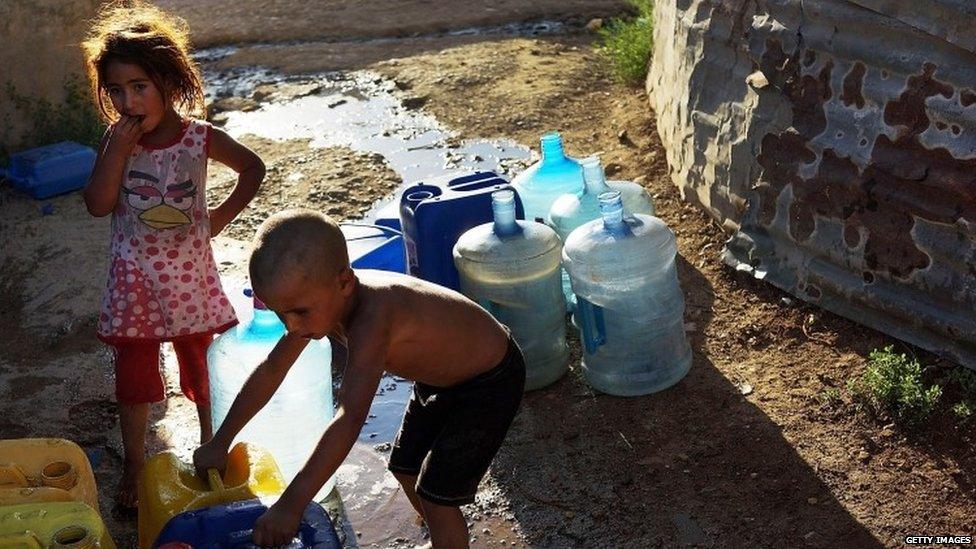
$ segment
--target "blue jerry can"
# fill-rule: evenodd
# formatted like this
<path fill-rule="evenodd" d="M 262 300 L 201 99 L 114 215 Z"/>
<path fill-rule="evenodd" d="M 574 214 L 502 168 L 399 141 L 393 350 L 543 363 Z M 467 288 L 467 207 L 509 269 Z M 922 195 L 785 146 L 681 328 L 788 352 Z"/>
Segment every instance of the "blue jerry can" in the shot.
<path fill-rule="evenodd" d="M 158 547 L 168 543 L 185 543 L 196 549 L 247 549 L 256 548 L 251 539 L 253 524 L 268 508 L 257 498 L 185 512 L 172 518 L 163 529 L 152 547 Z M 281 547 L 292 549 L 307 548 L 318 549 L 341 549 L 341 545 L 331 520 L 321 506 L 312 501 L 306 508 L 296 537 L 288 544 Z"/>
<path fill-rule="evenodd" d="M 398 230 L 383 224 L 378 221 L 374 224 L 351 222 L 342 222 L 340 227 L 346 240 L 350 263 L 353 268 L 382 270 L 402 273 L 406 273 L 405 258 L 403 239 Z"/>
<path fill-rule="evenodd" d="M 11 155 L 9 168 L 4 175 L 10 180 L 14 187 L 25 192 L 35 199 L 42 199 L 72 191 L 84 187 L 88 180 L 93 169 L 97 154 L 92 148 L 70 141 L 66 141 L 33 149 Z"/>
<path fill-rule="evenodd" d="M 405 189 L 400 199 L 400 217 L 406 254 L 408 274 L 460 291 L 460 280 L 453 258 L 453 248 L 460 236 L 469 229 L 493 220 L 491 194 L 499 189 L 512 189 L 507 180 L 492 172 L 457 172 L 413 184 Z M 524 208 L 516 193 L 516 219 L 524 219 Z"/>

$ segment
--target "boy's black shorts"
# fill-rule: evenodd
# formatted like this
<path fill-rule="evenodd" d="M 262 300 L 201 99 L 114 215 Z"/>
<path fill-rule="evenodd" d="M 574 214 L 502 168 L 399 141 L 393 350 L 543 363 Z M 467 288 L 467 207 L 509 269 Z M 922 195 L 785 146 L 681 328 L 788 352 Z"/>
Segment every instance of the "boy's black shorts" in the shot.
<path fill-rule="evenodd" d="M 454 506 L 472 503 L 478 486 L 501 445 L 521 402 L 525 380 L 525 366 L 522 354 L 514 340 L 510 337 L 507 353 L 497 366 L 456 386 L 445 388 L 416 383 L 391 453 L 389 467 L 392 472 L 419 476 L 416 489 L 419 496 L 436 504 Z"/>

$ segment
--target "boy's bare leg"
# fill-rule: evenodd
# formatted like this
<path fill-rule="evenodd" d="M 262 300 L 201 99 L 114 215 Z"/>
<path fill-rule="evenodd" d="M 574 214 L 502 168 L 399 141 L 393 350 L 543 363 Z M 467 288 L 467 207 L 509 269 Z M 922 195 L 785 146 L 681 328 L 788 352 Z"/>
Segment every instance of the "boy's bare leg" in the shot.
<path fill-rule="evenodd" d="M 424 519 L 424 511 L 419 498 L 416 492 L 415 488 L 417 480 L 417 476 L 413 475 L 409 475 L 402 473 L 393 472 L 394 477 L 397 479 L 410 502 L 417 513 L 422 522 Z"/>
<path fill-rule="evenodd" d="M 432 547 L 436 549 L 465 549 L 469 547 L 469 535 L 466 522 L 459 507 L 443 506 L 421 499 L 420 501 L 423 508 L 431 538 Z"/>
<path fill-rule="evenodd" d="M 130 405 L 119 404 L 120 423 L 124 453 L 123 472 L 116 497 L 119 505 L 130 508 L 135 507 L 138 501 L 138 480 L 145 463 L 146 434 L 148 422 L 149 406 L 148 402 Z"/>
<path fill-rule="evenodd" d="M 200 441 L 201 445 L 209 441 L 213 437 L 212 416 L 211 408 L 210 404 L 197 404 L 197 409 L 200 427 Z"/>

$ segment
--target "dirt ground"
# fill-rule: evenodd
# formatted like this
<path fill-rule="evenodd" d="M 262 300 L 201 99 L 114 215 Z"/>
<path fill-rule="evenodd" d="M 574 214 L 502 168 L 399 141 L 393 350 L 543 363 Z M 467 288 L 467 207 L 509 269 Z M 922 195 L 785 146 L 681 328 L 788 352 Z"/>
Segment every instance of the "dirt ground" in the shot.
<path fill-rule="evenodd" d="M 273 41 L 271 46 L 242 47 L 216 63 L 219 70 L 256 64 L 293 74 L 333 69 L 374 71 L 396 82 L 401 95 L 466 138 L 507 138 L 536 148 L 542 132 L 559 129 L 572 156 L 600 153 L 611 177 L 640 181 L 652 193 L 659 216 L 676 231 L 679 250 L 679 275 L 686 298 L 686 320 L 695 358 L 690 374 L 677 385 L 661 393 L 634 399 L 595 394 L 581 378 L 576 340 L 570 374 L 552 386 L 527 394 L 521 411 L 474 504 L 466 508 L 475 546 L 602 547 L 706 546 L 713 547 L 865 547 L 901 545 L 906 535 L 971 535 L 976 528 L 976 466 L 972 428 L 957 428 L 943 408 L 924 433 L 911 433 L 856 414 L 844 387 L 847 379 L 864 371 L 869 351 L 891 343 L 940 373 L 953 366 L 852 322 L 820 310 L 723 266 L 718 259 L 725 235 L 707 216 L 681 200 L 672 183 L 644 92 L 613 83 L 594 47 L 595 36 L 572 25 L 566 32 L 535 37 L 486 34 L 471 36 L 425 36 L 445 29 L 539 18 L 577 20 L 619 12 L 618 2 L 497 2 L 491 21 L 477 18 L 481 4 L 404 2 L 403 16 L 373 21 L 373 3 L 341 3 L 360 25 L 326 39 L 380 36 L 389 42 L 313 42 L 324 34 L 310 30 L 323 16 L 308 11 L 306 19 L 285 15 L 301 3 L 278 1 L 268 11 L 279 16 L 264 31 L 256 29 L 247 6 L 228 8 L 231 17 L 210 21 L 195 3 L 171 0 L 159 4 L 186 12 L 198 43 Z M 0 186 L 0 232 L 4 246 L 0 267 L 3 342 L 0 354 L 0 437 L 61 436 L 79 441 L 96 460 L 104 512 L 117 481 L 119 448 L 108 353 L 93 338 L 94 317 L 104 277 L 107 220 L 88 218 L 78 194 L 53 199 L 54 215 L 41 215 L 38 204 Z M 265 158 L 270 173 L 257 201 L 214 242 L 224 274 L 234 281 L 242 276 L 244 242 L 262 219 L 279 208 L 308 204 L 343 218 L 357 217 L 401 182 L 382 158 L 341 147 L 309 149 L 305 140 L 273 141 L 249 136 L 243 140 Z M 193 418 L 188 403 L 172 390 L 166 405 L 153 411 L 152 448 L 192 448 L 192 431 L 173 418 Z M 211 169 L 212 199 L 229 189 L 229 172 Z M 821 397 L 830 388 L 841 389 L 841 403 L 826 403 Z M 399 547 L 418 539 L 419 530 L 387 543 Z M 112 522 L 131 541 L 131 525 L 113 515 Z M 423 25 L 427 8 L 439 10 L 438 23 Z M 308 183 L 293 184 L 288 175 L 300 169 Z"/>

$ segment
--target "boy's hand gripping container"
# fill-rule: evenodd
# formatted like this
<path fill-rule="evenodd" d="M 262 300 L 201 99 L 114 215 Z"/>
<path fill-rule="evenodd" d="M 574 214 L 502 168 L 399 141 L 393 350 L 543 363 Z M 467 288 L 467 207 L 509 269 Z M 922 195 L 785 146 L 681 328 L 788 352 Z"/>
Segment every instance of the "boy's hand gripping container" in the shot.
<path fill-rule="evenodd" d="M 184 543 L 195 549 L 251 549 L 256 547 L 251 540 L 254 522 L 269 508 L 259 500 L 253 499 L 186 512 L 175 517 L 168 522 L 159 536 L 154 547 L 160 549 L 166 544 Z M 284 548 L 341 549 L 340 541 L 329 517 L 320 505 L 312 501 L 305 509 L 296 537 Z"/>
<path fill-rule="evenodd" d="M 87 504 L 77 501 L 59 502 L 37 503 L 0 507 L 0 547 L 7 549 L 115 549 L 115 544 L 98 514 Z"/>
<path fill-rule="evenodd" d="M 524 354 L 526 366 L 525 390 L 541 388 L 557 380 L 567 371 L 569 355 L 565 335 L 565 304 L 561 286 L 560 251 L 562 245 L 554 230 L 543 224 L 531 221 L 516 221 L 513 190 L 503 190 L 493 193 L 494 222 L 475 227 L 462 235 L 454 248 L 454 259 L 461 276 L 461 284 L 464 294 L 480 304 L 501 322 L 508 326 Z"/>
<path fill-rule="evenodd" d="M 90 463 L 84 451 L 75 443 L 61 439 L 14 439 L 0 441 L 0 505 L 62 501 L 79 501 L 87 504 L 97 513 L 99 508 L 97 489 Z"/>
<path fill-rule="evenodd" d="M 334 415 L 331 370 L 332 352 L 328 337 L 318 340 L 312 339 L 292 365 L 280 385 L 266 405 L 242 428 L 235 438 L 235 442 L 245 441 L 259 446 L 270 452 L 281 471 L 286 484 L 292 481 L 310 457 Z M 214 432 L 219 429 L 242 387 L 256 367 L 263 362 L 285 333 L 286 328 L 277 315 L 254 298 L 251 319 L 235 326 L 220 336 L 211 344 L 207 354 Z M 328 480 L 314 497 L 317 502 L 325 499 L 334 486 L 334 477 Z"/>
<path fill-rule="evenodd" d="M 12 182 L 14 187 L 25 192 L 35 199 L 42 199 L 72 191 L 84 187 L 90 177 L 97 156 L 93 149 L 74 142 L 66 141 L 25 151 L 11 155 L 9 168 L 3 175 Z"/>
<path fill-rule="evenodd" d="M 409 273 L 414 276 L 456 290 L 461 289 L 458 273 L 453 261 L 452 250 L 459 237 L 467 230 L 492 220 L 491 195 L 494 191 L 511 188 L 506 180 L 491 172 L 451 174 L 415 184 L 405 188 L 400 201 L 400 215 Z M 522 219 L 524 214 L 521 201 L 516 194 L 515 205 L 517 218 Z"/>
<path fill-rule="evenodd" d="M 229 453 L 223 478 L 214 470 L 209 471 L 208 481 L 204 481 L 197 476 L 191 465 L 181 462 L 173 452 L 165 452 L 155 455 L 147 461 L 139 483 L 139 505 L 138 520 L 139 548 L 149 549 L 163 527 L 172 517 L 189 510 L 199 509 L 229 502 L 280 495 L 286 487 L 284 480 L 271 454 L 261 448 L 245 443 L 237 443 Z"/>
<path fill-rule="evenodd" d="M 690 369 L 692 353 L 685 334 L 683 321 L 684 303 L 675 268 L 676 245 L 673 233 L 659 218 L 639 214 L 624 216 L 620 193 L 613 191 L 600 195 L 602 218 L 584 224 L 570 234 L 563 246 L 563 264 L 570 276 L 573 290 L 578 300 L 577 311 L 584 347 L 582 366 L 586 378 L 593 387 L 605 393 L 622 396 L 642 395 L 662 390 L 678 382 Z"/>

